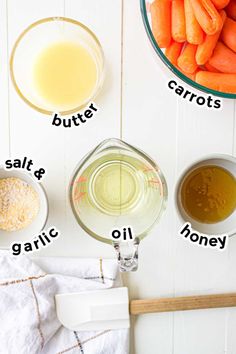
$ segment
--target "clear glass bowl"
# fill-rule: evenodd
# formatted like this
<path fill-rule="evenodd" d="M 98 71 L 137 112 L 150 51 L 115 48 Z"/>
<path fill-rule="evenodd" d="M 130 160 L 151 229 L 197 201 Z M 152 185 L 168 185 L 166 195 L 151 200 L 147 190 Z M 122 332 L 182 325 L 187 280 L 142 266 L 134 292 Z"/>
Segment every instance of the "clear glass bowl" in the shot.
<path fill-rule="evenodd" d="M 10 61 L 10 72 L 12 81 L 15 88 L 20 97 L 30 106 L 39 112 L 50 115 L 57 112 L 63 115 L 70 114 L 78 111 L 92 101 L 98 93 L 103 83 L 104 71 L 104 54 L 100 42 L 91 30 L 81 23 L 73 19 L 62 17 L 51 17 L 42 19 L 32 24 L 22 32 L 16 41 L 12 50 Z M 92 56 L 97 68 L 97 81 L 93 91 L 86 101 L 70 107 L 64 110 L 48 102 L 40 96 L 34 84 L 33 75 L 33 70 L 35 61 L 44 48 L 58 42 L 66 41 L 76 43 L 85 47 Z"/>
<path fill-rule="evenodd" d="M 151 27 L 151 23 L 149 15 L 147 11 L 147 7 L 150 3 L 151 1 L 144 0 L 140 0 L 140 7 L 144 25 L 149 39 L 155 51 L 159 57 L 169 70 L 170 70 L 179 78 L 189 85 L 199 90 L 209 94 L 225 98 L 235 99 L 236 98 L 236 94 L 232 94 L 214 90 L 208 88 L 197 83 L 186 76 L 182 73 L 168 60 L 163 51 L 158 45 L 153 35 Z"/>

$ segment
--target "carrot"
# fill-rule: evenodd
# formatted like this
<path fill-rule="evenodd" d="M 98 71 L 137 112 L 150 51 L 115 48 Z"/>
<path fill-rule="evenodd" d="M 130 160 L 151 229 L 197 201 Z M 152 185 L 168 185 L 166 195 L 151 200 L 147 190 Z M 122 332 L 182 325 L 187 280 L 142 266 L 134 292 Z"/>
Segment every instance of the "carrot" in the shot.
<path fill-rule="evenodd" d="M 219 31 L 222 26 L 222 21 L 221 17 L 211 0 L 190 0 L 196 18 L 202 28 L 206 34 L 212 35 Z"/>
<path fill-rule="evenodd" d="M 235 0 L 231 0 L 227 7 L 225 8 L 227 9 L 225 9 L 228 16 L 229 17 L 234 20 L 236 21 L 236 2 Z"/>
<path fill-rule="evenodd" d="M 197 47 L 196 45 L 190 44 L 188 43 L 185 47 L 182 53 L 179 57 L 177 61 L 178 66 L 185 72 L 191 74 L 192 74 L 197 70 L 198 66 L 195 58 Z"/>
<path fill-rule="evenodd" d="M 198 65 L 203 65 L 209 60 L 213 53 L 215 47 L 218 41 L 222 28 L 221 26 L 221 29 L 216 33 L 212 35 L 206 35 L 204 39 L 203 43 L 198 46 L 196 54 L 196 61 Z M 220 13 L 222 20 L 222 26 L 226 19 L 226 15 L 225 11 L 221 10 Z"/>
<path fill-rule="evenodd" d="M 192 74 L 186 72 L 181 69 L 182 68 L 177 67 L 177 68 L 182 74 L 186 76 L 193 81 L 195 81 L 195 78 L 197 71 Z"/>
<path fill-rule="evenodd" d="M 227 18 L 224 24 L 221 36 L 221 38 L 225 45 L 226 45 L 235 52 L 236 52 L 236 21 L 233 20 L 229 18 Z"/>
<path fill-rule="evenodd" d="M 181 52 L 184 44 L 182 43 L 177 42 L 173 41 L 170 46 L 166 48 L 165 53 L 166 56 L 169 60 L 180 72 L 194 81 L 195 79 L 195 73 L 193 74 L 188 73 L 184 71 L 178 66 L 177 62 Z"/>
<path fill-rule="evenodd" d="M 173 65 L 177 66 L 177 61 L 182 49 L 183 45 L 182 43 L 176 42 L 174 41 L 170 44 L 171 45 L 166 48 L 165 53 L 166 56 Z"/>
<path fill-rule="evenodd" d="M 212 2 L 217 9 L 222 9 L 226 7 L 229 3 L 230 0 L 212 0 Z"/>
<path fill-rule="evenodd" d="M 209 61 L 210 65 L 211 65 L 220 71 L 224 73 L 236 73 L 236 54 L 222 43 L 218 42 L 215 48 L 213 55 L 210 59 Z"/>
<path fill-rule="evenodd" d="M 206 69 L 206 71 L 218 73 L 217 72 L 219 73 L 220 71 L 215 68 L 207 62 L 207 64 L 206 62 L 204 66 Z"/>
<path fill-rule="evenodd" d="M 184 76 L 185 76 L 194 81 L 195 81 L 195 76 L 198 70 L 191 74 L 186 72 L 187 71 L 183 71 L 177 64 L 176 67 Z"/>
<path fill-rule="evenodd" d="M 223 92 L 230 93 L 236 93 L 236 74 L 215 73 L 204 71 L 199 71 L 196 75 L 196 82 L 211 89 L 212 89 Z"/>
<path fill-rule="evenodd" d="M 172 4 L 171 21 L 172 22 L 171 26 L 172 32 L 172 38 L 177 42 L 185 42 L 186 40 L 186 31 L 185 18 L 184 5 L 184 1 L 182 0 L 172 0 Z"/>
<path fill-rule="evenodd" d="M 190 44 L 194 44 L 196 45 L 202 43 L 204 36 L 203 30 L 201 28 L 195 17 L 190 1 L 191 0 L 184 0 L 185 17 L 186 21 L 186 34 L 187 40 Z"/>
<path fill-rule="evenodd" d="M 171 1 L 169 0 L 156 0 L 151 4 L 150 8 L 152 23 L 152 29 L 154 37 L 157 43 L 160 48 L 165 48 L 169 46 L 171 41 Z"/>

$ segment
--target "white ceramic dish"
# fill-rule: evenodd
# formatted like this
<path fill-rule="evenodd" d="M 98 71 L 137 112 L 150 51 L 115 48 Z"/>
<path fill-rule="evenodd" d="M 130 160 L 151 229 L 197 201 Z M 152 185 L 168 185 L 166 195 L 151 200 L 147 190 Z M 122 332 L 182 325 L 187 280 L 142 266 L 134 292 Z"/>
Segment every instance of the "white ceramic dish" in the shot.
<path fill-rule="evenodd" d="M 209 165 L 214 165 L 219 166 L 227 170 L 236 178 L 236 160 L 233 156 L 227 155 L 221 154 L 223 155 L 209 155 L 202 159 L 195 162 L 183 171 L 177 183 L 175 199 L 176 201 L 177 210 L 181 219 L 185 222 L 190 222 L 193 229 L 207 235 L 216 235 L 227 234 L 230 236 L 236 235 L 236 209 L 229 217 L 222 221 L 214 224 L 201 223 L 191 218 L 185 211 L 183 207 L 181 202 L 180 191 L 183 183 L 187 175 L 194 169 L 202 166 Z"/>
<path fill-rule="evenodd" d="M 13 177 L 18 178 L 26 182 L 34 188 L 37 193 L 39 197 L 40 202 L 40 206 L 39 213 L 30 225 L 24 229 L 18 231 L 8 232 L 0 229 L 0 249 L 9 249 L 11 243 L 16 242 L 23 242 L 32 240 L 36 236 L 40 233 L 40 231 L 44 228 L 47 221 L 48 215 L 48 202 L 47 198 L 46 193 L 41 185 L 35 181 L 33 177 L 28 173 L 21 170 L 12 170 L 10 171 L 6 170 L 2 167 L 0 167 L 0 179 L 5 178 Z"/>

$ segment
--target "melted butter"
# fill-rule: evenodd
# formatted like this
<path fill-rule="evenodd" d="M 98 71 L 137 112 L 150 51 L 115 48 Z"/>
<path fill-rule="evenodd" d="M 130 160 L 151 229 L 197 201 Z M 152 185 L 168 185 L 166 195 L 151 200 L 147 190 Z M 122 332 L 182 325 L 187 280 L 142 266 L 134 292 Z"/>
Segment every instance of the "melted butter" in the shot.
<path fill-rule="evenodd" d="M 57 42 L 43 49 L 36 59 L 34 67 L 34 81 L 36 89 L 40 97 L 51 104 L 54 105 L 55 109 L 61 110 L 70 109 L 83 104 L 91 97 L 96 86 L 98 76 L 96 64 L 91 54 L 84 46 L 71 42 Z"/>

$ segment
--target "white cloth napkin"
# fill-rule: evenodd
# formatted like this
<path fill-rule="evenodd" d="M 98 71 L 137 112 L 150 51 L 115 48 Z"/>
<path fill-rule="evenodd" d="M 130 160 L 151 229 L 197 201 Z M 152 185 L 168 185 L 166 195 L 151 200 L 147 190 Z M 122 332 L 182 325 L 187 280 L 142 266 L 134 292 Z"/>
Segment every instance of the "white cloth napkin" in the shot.
<path fill-rule="evenodd" d="M 119 274 L 115 260 L 60 258 L 37 258 L 33 261 L 24 256 L 13 257 L 5 252 L 0 252 L 0 354 L 65 354 L 129 354 L 129 333 L 127 329 L 98 332 L 81 332 L 71 331 L 63 327 L 58 320 L 56 315 L 54 297 L 56 293 L 76 292 L 96 289 L 104 289 L 120 285 Z"/>

